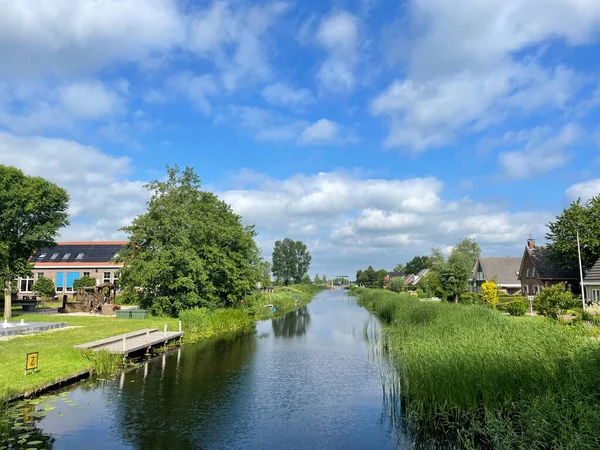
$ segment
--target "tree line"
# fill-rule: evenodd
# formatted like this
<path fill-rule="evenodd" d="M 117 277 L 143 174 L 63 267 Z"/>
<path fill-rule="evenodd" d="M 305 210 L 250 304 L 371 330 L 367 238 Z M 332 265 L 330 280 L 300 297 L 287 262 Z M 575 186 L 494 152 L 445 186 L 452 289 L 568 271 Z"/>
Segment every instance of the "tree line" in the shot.
<path fill-rule="evenodd" d="M 272 264 L 263 258 L 255 240 L 257 234 L 253 225 L 244 224 L 241 217 L 213 193 L 201 189 L 200 179 L 191 167 L 183 169 L 167 166 L 167 179 L 152 181 L 145 186 L 151 194 L 145 212 L 135 217 L 131 224 L 121 228 L 128 235 L 128 242 L 118 256 L 118 261 L 123 263 L 119 284 L 127 301 L 149 308 L 155 313 L 176 316 L 181 310 L 196 307 L 218 308 L 236 305 L 243 296 L 262 286 L 271 286 L 271 273 L 279 284 L 311 282 L 307 275 L 312 256 L 304 243 L 287 238 L 276 242 L 272 256 Z M 69 224 L 68 210 L 69 195 L 66 190 L 42 178 L 27 176 L 17 168 L 0 165 L 0 268 L 4 280 L 5 318 L 10 318 L 12 294 L 15 290 L 14 279 L 19 276 L 32 276 L 29 259 L 37 249 L 55 246 L 60 229 Z M 54 289 L 52 280 L 42 279 L 38 285 L 40 292 L 47 293 Z M 76 285 L 85 286 L 90 280 L 82 280 Z"/>

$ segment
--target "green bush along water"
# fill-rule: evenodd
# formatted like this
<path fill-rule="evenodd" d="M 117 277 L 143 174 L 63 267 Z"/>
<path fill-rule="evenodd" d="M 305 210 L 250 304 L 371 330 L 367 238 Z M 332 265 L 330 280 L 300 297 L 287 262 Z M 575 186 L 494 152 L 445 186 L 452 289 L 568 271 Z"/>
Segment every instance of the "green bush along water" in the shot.
<path fill-rule="evenodd" d="M 395 389 L 384 386 L 386 392 L 399 392 L 403 420 L 420 448 L 508 448 L 540 449 L 561 448 L 584 449 L 600 448 L 600 344 L 587 333 L 584 327 L 566 327 L 550 319 L 539 317 L 509 317 L 486 306 L 423 302 L 409 295 L 380 290 L 358 290 L 359 302 L 377 315 L 386 327 L 382 341 L 398 375 Z"/>

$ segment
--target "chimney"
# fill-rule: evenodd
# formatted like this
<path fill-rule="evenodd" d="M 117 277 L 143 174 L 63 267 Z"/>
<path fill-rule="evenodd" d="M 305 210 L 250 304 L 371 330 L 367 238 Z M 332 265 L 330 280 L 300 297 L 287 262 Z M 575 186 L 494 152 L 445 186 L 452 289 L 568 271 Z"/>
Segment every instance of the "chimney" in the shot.
<path fill-rule="evenodd" d="M 535 239 L 529 238 L 527 241 L 527 247 L 531 249 L 535 248 Z"/>

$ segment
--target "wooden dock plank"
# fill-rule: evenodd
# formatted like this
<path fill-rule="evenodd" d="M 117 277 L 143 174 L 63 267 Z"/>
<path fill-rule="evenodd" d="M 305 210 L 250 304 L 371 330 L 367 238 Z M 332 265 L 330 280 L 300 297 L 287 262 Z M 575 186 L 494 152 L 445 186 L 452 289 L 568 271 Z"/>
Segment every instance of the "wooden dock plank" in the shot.
<path fill-rule="evenodd" d="M 102 346 L 109 344 L 116 341 L 122 341 L 123 337 L 127 339 L 142 335 L 146 336 L 145 335 L 147 331 L 151 333 L 158 331 L 155 327 L 151 329 L 145 329 L 127 333 L 114 336 L 74 346 L 74 348 L 79 349 L 91 349 L 95 347 Z"/>
<path fill-rule="evenodd" d="M 146 329 L 111 337 L 88 343 L 75 346 L 76 349 L 97 351 L 104 350 L 116 354 L 121 354 L 125 356 L 132 353 L 166 343 L 172 340 L 183 337 L 184 332 L 165 332 L 154 329 Z"/>

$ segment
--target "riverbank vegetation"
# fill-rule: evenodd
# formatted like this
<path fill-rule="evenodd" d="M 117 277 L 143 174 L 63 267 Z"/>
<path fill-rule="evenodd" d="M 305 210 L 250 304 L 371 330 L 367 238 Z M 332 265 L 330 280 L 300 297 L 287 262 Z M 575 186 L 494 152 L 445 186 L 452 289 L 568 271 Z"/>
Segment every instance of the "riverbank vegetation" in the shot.
<path fill-rule="evenodd" d="M 402 403 L 402 416 L 420 448 L 517 448 L 530 449 L 565 448 L 600 448 L 600 390 L 597 384 L 600 367 L 600 344 L 588 334 L 585 327 L 561 326 L 557 321 L 542 317 L 510 317 L 486 306 L 453 304 L 445 302 L 423 302 L 409 295 L 380 290 L 358 290 L 360 303 L 375 313 L 385 325 L 383 347 L 389 353 L 398 376 L 397 386 L 385 386 L 401 397 L 391 399 Z"/>

